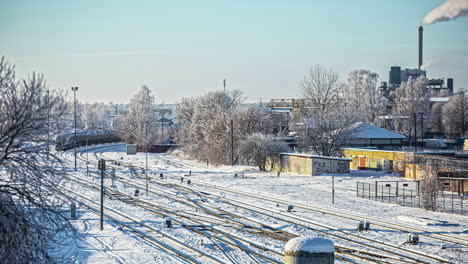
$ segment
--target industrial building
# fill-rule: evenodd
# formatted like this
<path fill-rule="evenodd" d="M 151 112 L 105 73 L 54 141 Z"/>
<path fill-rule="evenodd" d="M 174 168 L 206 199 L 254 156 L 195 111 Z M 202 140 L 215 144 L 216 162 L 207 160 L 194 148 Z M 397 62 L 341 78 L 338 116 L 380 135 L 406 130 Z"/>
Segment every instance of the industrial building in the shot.
<path fill-rule="evenodd" d="M 385 81 L 381 83 L 380 89 L 387 99 L 388 99 L 392 102 L 394 99 L 395 91 L 400 87 L 402 83 L 408 81 L 410 78 L 415 79 L 421 76 L 425 76 L 428 80 L 427 87 L 430 94 L 435 97 L 445 97 L 453 95 L 454 91 L 454 83 L 453 78 L 446 78 L 446 82 L 444 78 L 429 79 L 426 70 L 423 69 L 423 29 L 421 25 L 418 29 L 418 68 L 407 68 L 403 69 L 399 66 L 392 66 L 390 69 L 388 82 Z"/>

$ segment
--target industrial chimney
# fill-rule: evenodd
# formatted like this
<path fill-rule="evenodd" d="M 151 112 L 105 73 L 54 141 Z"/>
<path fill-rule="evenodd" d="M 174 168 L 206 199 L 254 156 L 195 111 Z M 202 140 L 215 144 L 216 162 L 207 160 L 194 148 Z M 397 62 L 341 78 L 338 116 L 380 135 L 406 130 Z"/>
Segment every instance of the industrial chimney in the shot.
<path fill-rule="evenodd" d="M 419 26 L 419 33 L 418 50 L 418 58 L 419 58 L 418 63 L 418 67 L 421 71 L 421 67 L 423 63 L 423 27 L 421 26 Z"/>

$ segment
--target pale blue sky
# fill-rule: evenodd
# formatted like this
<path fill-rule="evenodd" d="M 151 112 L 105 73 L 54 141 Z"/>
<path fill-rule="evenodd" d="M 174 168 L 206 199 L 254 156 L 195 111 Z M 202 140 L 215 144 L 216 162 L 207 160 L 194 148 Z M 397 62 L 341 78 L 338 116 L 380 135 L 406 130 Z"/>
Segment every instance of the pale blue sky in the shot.
<path fill-rule="evenodd" d="M 444 1 L 438 0 L 397 0 L 387 1 L 375 0 L 337 1 L 300 0 L 175 1 L 77 1 L 0 0 L 0 53 L 16 65 L 18 73 L 23 75 L 33 71 L 44 73 L 51 88 L 68 88 L 79 85 L 78 97 L 84 101 L 127 102 L 142 84 L 148 84 L 159 101 L 176 102 L 183 96 L 191 96 L 222 88 L 222 79 L 227 78 L 228 87 L 242 90 L 251 102 L 276 98 L 294 98 L 299 96 L 298 84 L 311 65 L 320 64 L 335 68 L 345 80 L 348 71 L 362 68 L 375 70 L 386 82 L 390 66 L 417 67 L 417 29 L 423 16 Z M 429 78 L 454 78 L 455 87 L 468 88 L 468 16 L 451 21 L 424 26 L 424 62 L 432 60 L 437 63 L 427 69 Z"/>

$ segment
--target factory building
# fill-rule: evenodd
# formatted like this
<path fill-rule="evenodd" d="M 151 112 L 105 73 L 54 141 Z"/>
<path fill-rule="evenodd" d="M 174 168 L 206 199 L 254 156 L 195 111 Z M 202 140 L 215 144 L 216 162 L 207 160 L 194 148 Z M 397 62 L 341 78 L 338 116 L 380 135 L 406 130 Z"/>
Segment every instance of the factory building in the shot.
<path fill-rule="evenodd" d="M 427 87 L 430 94 L 435 97 L 445 97 L 453 95 L 454 91 L 454 82 L 452 78 L 447 78 L 446 81 L 443 78 L 431 79 L 428 78 L 427 73 L 423 68 L 423 28 L 420 26 L 418 29 L 418 68 L 407 68 L 403 69 L 399 66 L 392 66 L 390 69 L 388 82 L 385 81 L 381 83 L 380 89 L 387 99 L 392 102 L 394 100 L 395 92 L 400 87 L 402 83 L 408 81 L 411 77 L 411 79 L 415 79 L 421 76 L 425 76 L 428 80 Z"/>

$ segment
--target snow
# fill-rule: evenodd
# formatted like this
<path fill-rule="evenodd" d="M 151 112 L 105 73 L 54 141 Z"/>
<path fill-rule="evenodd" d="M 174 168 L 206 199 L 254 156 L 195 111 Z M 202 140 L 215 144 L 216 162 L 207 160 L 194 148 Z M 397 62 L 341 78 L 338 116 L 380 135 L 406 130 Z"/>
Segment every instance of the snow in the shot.
<path fill-rule="evenodd" d="M 191 188 L 195 188 L 204 193 L 192 198 L 194 202 L 206 201 L 199 203 L 211 211 L 218 208 L 241 215 L 248 219 L 295 234 L 300 237 L 321 237 L 332 240 L 336 246 L 343 246 L 365 250 L 363 247 L 339 240 L 331 236 L 321 234 L 314 230 L 281 221 L 281 217 L 294 216 L 296 223 L 305 219 L 312 223 L 319 223 L 326 227 L 318 228 L 330 234 L 342 231 L 356 235 L 447 259 L 456 264 L 465 263 L 468 248 L 442 248 L 447 242 L 430 239 L 420 234 L 421 243 L 417 245 L 403 244 L 407 238 L 408 233 L 384 228 L 372 221 L 371 230 L 366 232 L 356 232 L 357 220 L 336 217 L 330 214 L 303 210 L 298 204 L 305 204 L 319 208 L 330 209 L 341 212 L 404 225 L 407 229 L 418 228 L 428 233 L 448 234 L 457 237 L 468 239 L 468 222 L 466 216 L 437 212 L 391 204 L 356 197 L 356 182 L 365 182 L 406 180 L 398 175 L 372 171 L 353 171 L 349 174 L 335 175 L 335 203 L 331 204 L 331 175 L 325 175 L 309 177 L 293 173 L 282 173 L 279 178 L 275 172 L 262 172 L 251 166 L 208 166 L 203 162 L 181 159 L 173 155 L 148 153 L 148 162 L 150 181 L 150 187 L 183 196 L 180 191 L 159 184 L 159 173 L 164 173 L 165 181 L 186 186 L 188 178 L 192 180 Z M 73 221 L 82 242 L 73 248 L 66 248 L 62 252 L 73 252 L 78 263 L 186 263 L 177 256 L 160 247 L 146 241 L 128 230 L 108 220 L 104 221 L 104 231 L 99 231 L 99 217 L 78 205 L 78 218 Z M 219 242 L 224 251 L 218 250 L 218 244 L 202 236 L 197 235 L 178 224 L 178 217 L 172 217 L 174 228 L 166 228 L 165 221 L 169 216 L 157 216 L 145 210 L 105 197 L 105 204 L 158 230 L 162 233 L 178 239 L 188 245 L 228 262 L 241 263 L 252 263 L 252 259 L 243 252 Z M 129 156 L 125 155 L 125 144 L 115 144 L 102 147 L 93 147 L 89 157 L 98 158 L 119 159 L 124 156 L 124 162 L 131 162 L 136 165 L 145 166 L 145 153 Z M 229 226 L 210 223 L 212 228 L 244 237 L 247 240 L 272 250 L 283 252 L 286 243 L 269 238 L 252 235 L 246 236 L 241 230 L 233 231 Z M 175 212 L 191 213 L 195 219 L 202 217 L 201 210 L 188 209 L 175 202 L 160 196 L 150 195 L 147 198 L 143 187 L 138 198 L 170 209 Z M 242 195 L 238 195 L 197 185 L 196 183 L 210 184 L 226 188 L 265 196 L 274 199 L 284 199 L 290 203 L 268 202 Z M 257 213 L 249 212 L 230 205 L 223 197 L 233 199 L 243 203 L 264 208 L 280 219 L 276 219 Z M 89 181 L 100 183 L 95 164 L 89 166 L 93 172 L 89 178 L 85 175 L 86 163 L 79 161 L 80 170 L 76 175 Z M 68 186 L 89 198 L 99 202 L 99 193 L 72 182 Z M 135 188 L 116 181 L 117 190 L 133 196 Z M 119 169 L 116 175 L 129 177 L 129 169 Z M 158 240 L 164 241 L 164 237 L 142 229 L 147 234 Z M 207 259 L 201 256 L 192 255 L 199 263 L 208 263 Z M 287 212 L 287 204 L 295 205 L 292 213 Z M 144 186 L 144 181 L 132 178 L 131 183 L 139 183 Z M 110 186 L 110 178 L 105 178 L 105 186 Z M 234 173 L 240 174 L 244 173 L 246 177 L 234 177 Z M 225 253 L 236 261 L 230 261 L 225 257 Z M 72 158 L 72 152 L 67 152 L 68 158 Z M 259 263 L 269 262 L 258 258 Z M 180 177 L 184 177 L 184 183 L 180 183 Z M 284 260 L 280 257 L 275 257 L 279 262 Z M 335 263 L 343 263 L 336 258 Z M 192 176 L 187 176 L 190 169 Z"/>
<path fill-rule="evenodd" d="M 390 131 L 386 129 L 375 126 L 371 124 L 359 122 L 354 124 L 352 128 L 358 130 L 350 137 L 353 138 L 363 138 L 384 139 L 402 139 L 406 138 L 406 136 Z"/>
<path fill-rule="evenodd" d="M 296 156 L 304 157 L 319 158 L 324 159 L 339 160 L 348 161 L 352 161 L 352 159 L 336 157 L 324 156 L 319 156 L 308 154 L 299 153 L 293 152 L 283 152 L 279 154 L 281 155 L 285 155 Z"/>
<path fill-rule="evenodd" d="M 334 245 L 331 240 L 317 237 L 312 237 L 297 237 L 290 240 L 286 243 L 285 248 L 285 252 L 289 251 L 296 252 L 301 251 L 311 253 L 327 253 L 334 252 Z"/>
<path fill-rule="evenodd" d="M 450 99 L 450 97 L 431 97 L 430 100 L 432 102 L 444 102 L 444 103 L 449 101 Z"/>

